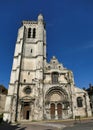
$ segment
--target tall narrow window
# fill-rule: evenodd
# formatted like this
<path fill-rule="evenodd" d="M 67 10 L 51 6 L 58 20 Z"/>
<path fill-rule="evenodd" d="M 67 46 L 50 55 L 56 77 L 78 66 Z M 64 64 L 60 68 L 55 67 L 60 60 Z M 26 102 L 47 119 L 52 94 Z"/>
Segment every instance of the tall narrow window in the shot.
<path fill-rule="evenodd" d="M 37 37 L 36 36 L 36 29 L 34 27 L 33 32 L 33 38 Z"/>
<path fill-rule="evenodd" d="M 52 75 L 52 82 L 53 84 L 58 83 L 58 78 L 59 74 L 57 72 L 53 72 Z"/>
<path fill-rule="evenodd" d="M 31 28 L 28 28 L 28 38 L 31 38 Z"/>
<path fill-rule="evenodd" d="M 77 97 L 77 106 L 79 107 L 83 107 L 83 105 L 82 101 L 83 101 L 82 97 Z"/>
<path fill-rule="evenodd" d="M 31 48 L 31 54 L 33 50 Z"/>
<path fill-rule="evenodd" d="M 24 79 L 24 84 L 26 81 L 26 79 Z"/>

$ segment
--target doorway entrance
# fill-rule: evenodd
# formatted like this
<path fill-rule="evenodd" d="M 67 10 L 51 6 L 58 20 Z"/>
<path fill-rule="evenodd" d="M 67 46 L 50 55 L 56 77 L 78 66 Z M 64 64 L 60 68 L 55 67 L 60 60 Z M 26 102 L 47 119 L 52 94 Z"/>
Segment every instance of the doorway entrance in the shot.
<path fill-rule="evenodd" d="M 30 116 L 30 103 L 28 102 L 24 102 L 23 113 L 23 119 L 29 120 Z"/>
<path fill-rule="evenodd" d="M 29 120 L 29 115 L 30 111 L 27 110 L 26 113 L 26 119 Z"/>
<path fill-rule="evenodd" d="M 58 119 L 62 119 L 62 104 L 60 103 L 51 103 L 50 108 L 51 119 L 55 119 L 55 113 L 57 113 L 57 115 L 56 115 Z M 56 106 L 56 107 L 55 108 L 55 106 Z"/>

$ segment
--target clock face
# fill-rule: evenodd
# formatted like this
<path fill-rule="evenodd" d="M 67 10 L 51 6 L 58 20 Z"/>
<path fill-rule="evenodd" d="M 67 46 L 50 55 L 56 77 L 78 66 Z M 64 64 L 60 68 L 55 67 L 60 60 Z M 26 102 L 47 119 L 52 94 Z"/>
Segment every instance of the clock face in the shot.
<path fill-rule="evenodd" d="M 31 88 L 29 86 L 25 88 L 24 91 L 26 94 L 30 94 L 31 92 Z"/>

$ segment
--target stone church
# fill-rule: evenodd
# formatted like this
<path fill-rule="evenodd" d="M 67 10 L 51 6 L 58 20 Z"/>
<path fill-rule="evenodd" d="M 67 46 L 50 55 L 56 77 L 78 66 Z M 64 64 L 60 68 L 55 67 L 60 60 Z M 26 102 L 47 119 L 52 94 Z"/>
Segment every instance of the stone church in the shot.
<path fill-rule="evenodd" d="M 64 67 L 57 59 L 55 56 L 52 57 L 49 63 L 47 62 L 46 51 L 47 44 L 46 43 L 46 34 L 45 23 L 42 15 L 40 14 L 38 17 L 37 21 L 23 21 L 22 27 L 20 27 L 18 31 L 18 35 L 15 48 L 13 63 L 10 79 L 9 87 L 5 105 L 4 120 L 5 121 L 11 122 L 20 121 L 24 121 L 29 120 L 27 121 L 40 120 L 55 120 L 62 119 L 75 118 L 76 115 L 79 115 L 83 117 L 87 117 L 91 116 L 91 112 L 89 100 L 87 92 L 75 86 L 73 74 L 73 72 Z"/>

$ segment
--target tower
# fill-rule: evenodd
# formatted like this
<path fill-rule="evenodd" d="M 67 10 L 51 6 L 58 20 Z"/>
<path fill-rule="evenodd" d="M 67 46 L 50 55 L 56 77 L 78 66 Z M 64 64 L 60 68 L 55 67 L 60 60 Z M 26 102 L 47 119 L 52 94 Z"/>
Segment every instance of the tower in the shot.
<path fill-rule="evenodd" d="M 39 120 L 43 119 L 43 81 L 43 68 L 46 61 L 46 33 L 44 20 L 42 15 L 40 14 L 37 21 L 23 21 L 23 24 L 21 28 L 19 28 L 18 33 L 17 41 L 16 43 L 14 56 L 12 69 L 10 78 L 10 82 L 5 107 L 4 120 L 9 122 L 13 122 L 26 119 L 33 120 Z"/>

